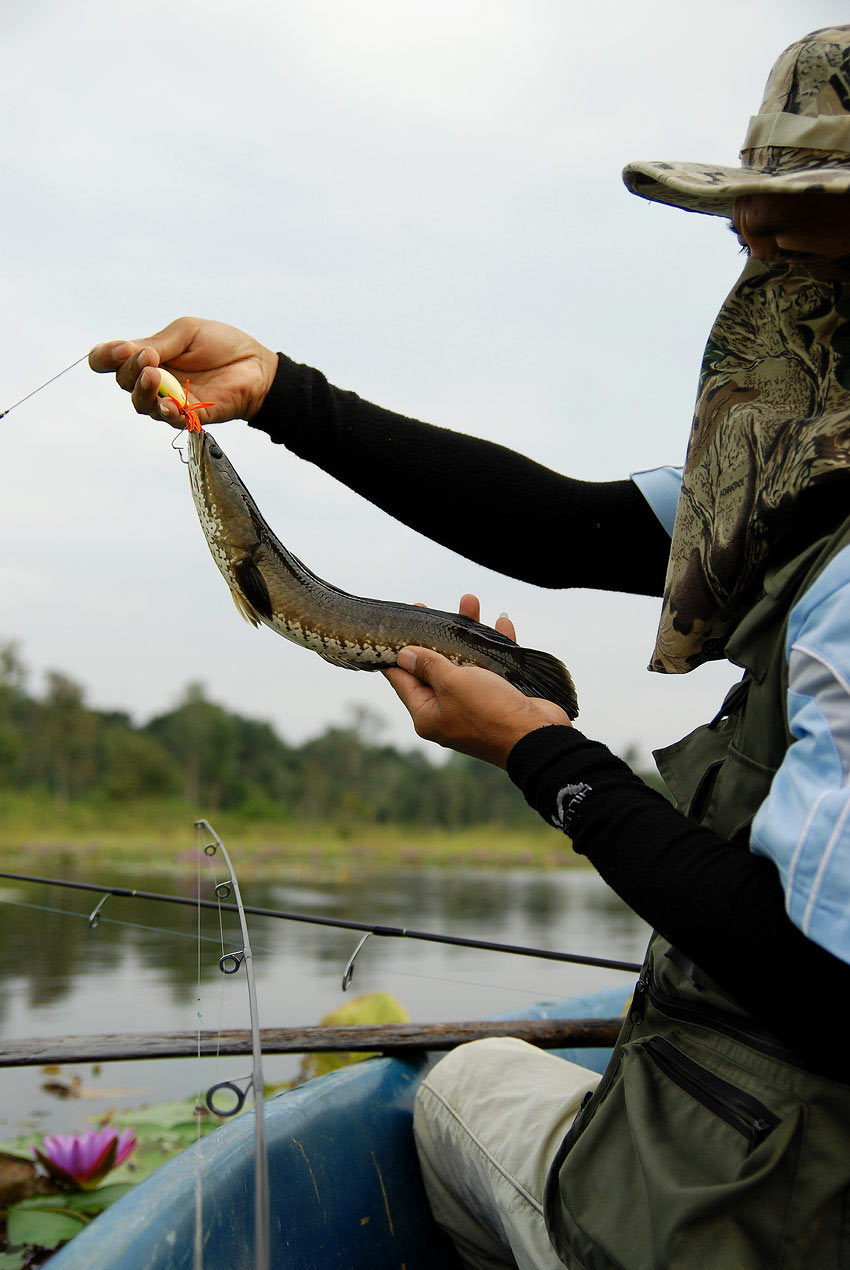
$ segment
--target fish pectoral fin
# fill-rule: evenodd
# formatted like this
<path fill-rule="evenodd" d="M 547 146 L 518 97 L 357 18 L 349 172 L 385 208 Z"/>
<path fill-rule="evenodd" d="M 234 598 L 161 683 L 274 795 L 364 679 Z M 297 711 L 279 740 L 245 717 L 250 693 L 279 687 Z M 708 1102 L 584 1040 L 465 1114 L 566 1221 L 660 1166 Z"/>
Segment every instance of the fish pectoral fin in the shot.
<path fill-rule="evenodd" d="M 252 607 L 248 604 L 240 592 L 232 588 L 230 590 L 231 596 L 238 611 L 243 618 L 255 627 L 259 627 L 260 621 Z"/>
<path fill-rule="evenodd" d="M 243 601 L 259 620 L 272 618 L 273 607 L 268 587 L 261 571 L 249 555 L 233 562 L 232 567 Z"/>

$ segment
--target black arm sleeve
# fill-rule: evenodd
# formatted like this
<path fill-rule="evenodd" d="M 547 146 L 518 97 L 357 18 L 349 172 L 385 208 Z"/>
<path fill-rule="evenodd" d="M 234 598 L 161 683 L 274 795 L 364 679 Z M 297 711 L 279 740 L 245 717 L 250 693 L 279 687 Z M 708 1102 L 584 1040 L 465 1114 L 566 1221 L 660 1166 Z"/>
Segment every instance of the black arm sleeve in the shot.
<path fill-rule="evenodd" d="M 260 412 L 249 422 L 302 458 L 307 459 L 410 527 L 472 560 L 500 572 L 545 587 L 582 587 L 654 595 L 662 594 L 670 540 L 633 481 L 589 482 L 567 478 L 505 447 L 398 415 L 330 385 L 321 373 L 280 355 L 277 376 Z"/>
<path fill-rule="evenodd" d="M 588 739 L 575 729 L 552 726 L 527 735 L 513 748 L 507 770 L 530 804 L 549 822 L 556 818 L 578 852 L 585 855 L 624 901 L 786 1044 L 819 1069 L 846 1081 L 846 1059 L 839 1054 L 833 1024 L 837 1005 L 850 994 L 850 966 L 804 936 L 787 915 L 781 882 L 775 865 L 688 819 L 637 777 L 603 745 Z"/>

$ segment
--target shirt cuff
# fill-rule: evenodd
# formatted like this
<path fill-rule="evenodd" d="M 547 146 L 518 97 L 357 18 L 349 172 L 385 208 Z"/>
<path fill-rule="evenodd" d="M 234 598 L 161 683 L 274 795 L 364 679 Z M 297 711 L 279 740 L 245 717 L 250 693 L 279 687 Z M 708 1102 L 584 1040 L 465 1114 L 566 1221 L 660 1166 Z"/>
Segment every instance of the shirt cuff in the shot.
<path fill-rule="evenodd" d="M 286 444 L 289 427 L 298 411 L 293 408 L 304 391 L 304 368 L 279 351 L 277 371 L 259 411 L 248 422 L 248 426 L 263 431 L 277 444 Z"/>
<path fill-rule="evenodd" d="M 508 756 L 506 768 L 509 777 L 527 797 L 528 785 L 551 761 L 563 758 L 588 739 L 574 727 L 552 724 L 536 730 L 521 738 L 513 748 Z"/>

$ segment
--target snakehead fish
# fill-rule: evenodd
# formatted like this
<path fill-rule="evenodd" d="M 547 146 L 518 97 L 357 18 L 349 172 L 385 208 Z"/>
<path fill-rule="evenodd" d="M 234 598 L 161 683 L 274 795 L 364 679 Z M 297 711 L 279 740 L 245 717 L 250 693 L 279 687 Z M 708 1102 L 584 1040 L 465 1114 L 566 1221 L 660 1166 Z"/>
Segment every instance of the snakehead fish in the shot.
<path fill-rule="evenodd" d="M 414 644 L 435 649 L 455 663 L 475 665 L 497 673 L 527 695 L 549 699 L 562 707 L 572 720 L 578 713 L 576 692 L 569 672 L 559 660 L 548 653 L 521 647 L 497 631 L 467 617 L 405 603 L 362 598 L 343 591 L 317 577 L 276 538 L 218 442 L 205 431 L 187 431 L 191 488 L 200 522 L 214 560 L 228 584 L 238 611 L 255 626 L 262 624 L 338 666 L 356 670 L 375 670 L 396 665 L 396 655 L 403 646 Z"/>

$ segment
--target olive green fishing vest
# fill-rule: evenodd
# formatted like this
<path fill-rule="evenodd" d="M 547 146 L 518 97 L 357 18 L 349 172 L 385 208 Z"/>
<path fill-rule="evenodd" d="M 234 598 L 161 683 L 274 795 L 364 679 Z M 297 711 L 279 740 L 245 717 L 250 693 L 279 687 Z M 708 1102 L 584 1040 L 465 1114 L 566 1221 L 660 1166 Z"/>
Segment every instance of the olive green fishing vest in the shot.
<path fill-rule="evenodd" d="M 602 1081 L 579 1113 L 550 1171 L 545 1200 L 547 1226 L 565 1265 L 586 1270 L 774 1270 L 834 1270 L 850 1267 L 850 1086 L 814 1073 L 657 933 L 651 940 L 629 1015 Z M 679 809 L 747 849 L 750 824 L 791 741 L 785 709 L 787 683 L 786 630 L 790 609 L 834 555 L 850 542 L 850 521 L 766 576 L 763 595 L 731 635 L 726 653 L 746 671 L 713 721 L 655 757 Z"/>

